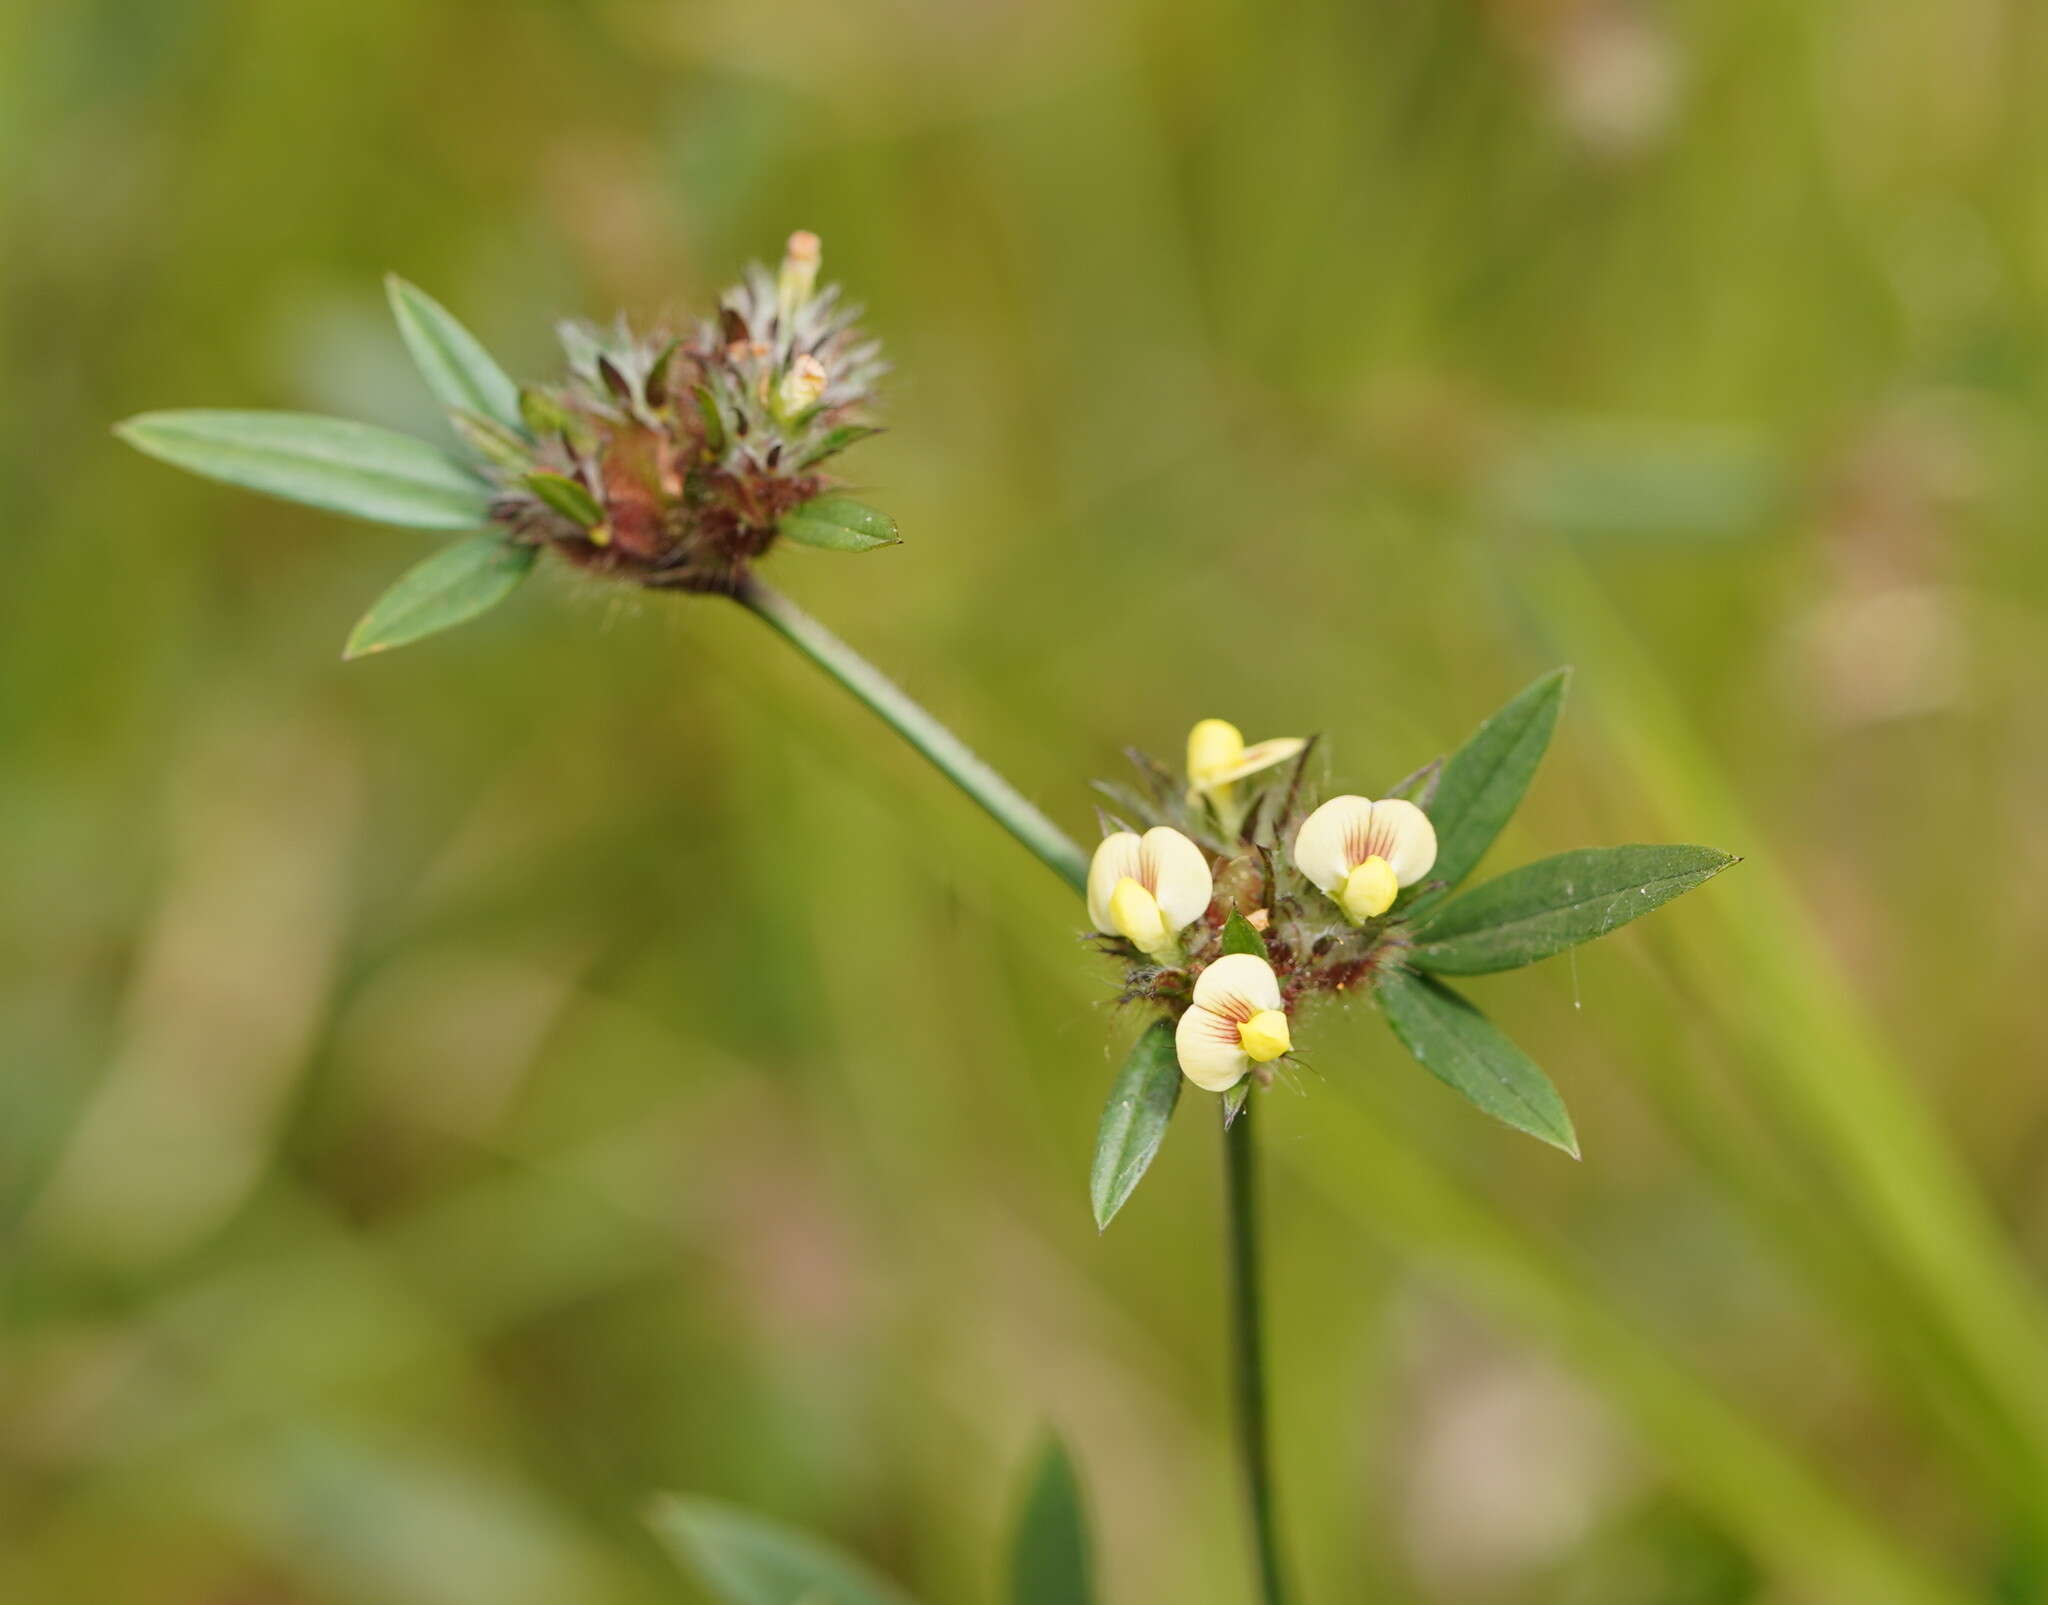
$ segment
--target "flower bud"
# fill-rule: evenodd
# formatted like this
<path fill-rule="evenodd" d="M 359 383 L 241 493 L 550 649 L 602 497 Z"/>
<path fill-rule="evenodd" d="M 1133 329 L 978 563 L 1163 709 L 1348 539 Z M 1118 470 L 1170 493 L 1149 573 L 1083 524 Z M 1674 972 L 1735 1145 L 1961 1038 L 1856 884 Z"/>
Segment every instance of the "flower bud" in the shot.
<path fill-rule="evenodd" d="M 780 400 L 783 410 L 790 414 L 801 413 L 816 403 L 822 396 L 828 384 L 828 370 L 813 356 L 807 353 L 797 356 L 780 385 Z"/>
<path fill-rule="evenodd" d="M 812 297 L 819 273 L 822 244 L 816 234 L 808 231 L 798 231 L 790 235 L 777 281 L 778 303 L 785 316 Z"/>

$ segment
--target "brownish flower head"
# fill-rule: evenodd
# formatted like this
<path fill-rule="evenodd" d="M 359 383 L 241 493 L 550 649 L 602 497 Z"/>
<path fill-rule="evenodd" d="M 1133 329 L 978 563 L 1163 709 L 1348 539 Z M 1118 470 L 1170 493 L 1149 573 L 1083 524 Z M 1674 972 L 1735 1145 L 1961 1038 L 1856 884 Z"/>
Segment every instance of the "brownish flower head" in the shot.
<path fill-rule="evenodd" d="M 521 392 L 524 435 L 464 414 L 457 424 L 490 462 L 501 489 L 491 515 L 524 543 L 550 546 L 584 569 L 646 586 L 708 592 L 733 591 L 775 540 L 784 519 L 830 487 L 822 465 L 874 429 L 860 418 L 884 369 L 877 343 L 862 336 L 837 286 L 817 289 L 819 245 L 815 234 L 793 234 L 779 274 L 757 264 L 721 300 L 718 317 L 683 335 L 660 328 L 638 336 L 621 321 L 609 332 L 574 323 L 560 330 L 570 367 L 564 382 Z"/>

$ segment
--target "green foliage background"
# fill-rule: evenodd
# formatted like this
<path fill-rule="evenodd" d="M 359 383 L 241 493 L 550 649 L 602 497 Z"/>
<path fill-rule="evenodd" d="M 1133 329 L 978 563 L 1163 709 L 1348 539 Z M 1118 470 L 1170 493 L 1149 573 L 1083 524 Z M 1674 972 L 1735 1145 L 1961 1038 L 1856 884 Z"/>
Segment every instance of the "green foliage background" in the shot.
<path fill-rule="evenodd" d="M 789 549 L 774 576 L 921 695 L 1077 833 L 1124 742 L 1168 753 L 1205 713 L 1263 735 L 1324 730 L 1359 790 L 1406 774 L 1554 661 L 1579 671 L 1557 747 L 1492 867 L 1587 842 L 1702 840 L 1749 856 L 1740 871 L 1571 961 L 1472 987 L 1571 1099 L 1583 1165 L 1488 1123 L 1415 1069 L 1370 1019 L 1324 1015 L 1298 1033 L 1313 1072 L 1267 1100 L 1277 1428 L 1288 1535 L 1310 1601 L 1921 1604 L 2048 1598 L 2048 1347 L 2043 1344 L 2044 577 L 2048 387 L 2048 23 L 2021 0 L 1939 6 L 1139 0 L 309 2 L 12 0 L 0 18 L 0 1062 L 0 1597 L 38 1601 L 619 1605 L 693 1599 L 640 1521 L 653 1489 L 692 1489 L 830 1534 L 935 1603 L 995 1599 L 998 1540 L 1047 1421 L 1075 1446 L 1113 1601 L 1247 1598 L 1222 1407 L 1215 1137 L 1190 1099 L 1143 1191 L 1098 1239 L 1084 1180 L 1101 1097 L 1127 1038 L 1063 889 L 735 608 L 591 592 L 559 574 L 463 633 L 344 669 L 347 627 L 424 542 L 187 480 L 116 445 L 107 424 L 151 406 L 281 406 L 439 429 L 384 310 L 386 268 L 439 294 L 522 375 L 551 370 L 553 316 L 694 307 L 796 225 L 815 228 L 895 356 L 888 434 L 846 459 L 907 544 L 860 559 Z"/>

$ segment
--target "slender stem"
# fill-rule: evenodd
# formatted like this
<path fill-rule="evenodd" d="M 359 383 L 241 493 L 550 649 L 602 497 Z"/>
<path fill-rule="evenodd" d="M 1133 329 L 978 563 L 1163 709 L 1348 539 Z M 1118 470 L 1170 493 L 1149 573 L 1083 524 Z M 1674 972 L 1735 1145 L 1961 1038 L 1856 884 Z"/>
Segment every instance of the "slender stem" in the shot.
<path fill-rule="evenodd" d="M 1255 1156 L 1250 1102 L 1224 1130 L 1224 1164 L 1228 1216 L 1227 1243 L 1231 1283 L 1234 1387 L 1239 1448 L 1263 1605 L 1285 1605 L 1288 1596 L 1281 1577 L 1265 1393 Z"/>
<path fill-rule="evenodd" d="M 735 598 L 860 700 L 959 786 L 1034 855 L 1076 891 L 1086 891 L 1088 859 L 1079 847 L 980 757 L 850 647 L 780 593 L 750 578 Z M 1272 1479 L 1268 1453 L 1254 1166 L 1249 1105 L 1225 1131 L 1224 1150 L 1228 1221 L 1227 1242 L 1232 1284 L 1231 1316 L 1238 1442 L 1252 1526 L 1262 1605 L 1286 1605 L 1287 1597 L 1280 1577 Z"/>
<path fill-rule="evenodd" d="M 1017 790 L 948 729 L 838 637 L 780 593 L 750 578 L 735 598 L 854 695 L 961 788 L 1032 853 L 1076 890 L 1086 890 L 1088 860 L 1079 847 Z"/>

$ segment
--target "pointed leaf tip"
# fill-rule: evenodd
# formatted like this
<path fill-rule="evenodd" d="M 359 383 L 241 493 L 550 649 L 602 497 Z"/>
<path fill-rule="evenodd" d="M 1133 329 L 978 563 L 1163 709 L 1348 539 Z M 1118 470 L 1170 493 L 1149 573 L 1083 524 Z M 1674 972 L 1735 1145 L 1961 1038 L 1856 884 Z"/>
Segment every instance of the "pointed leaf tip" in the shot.
<path fill-rule="evenodd" d="M 495 534 L 482 534 L 449 546 L 408 571 L 378 599 L 351 632 L 343 652 L 343 661 L 353 661 L 414 642 L 472 619 L 506 599 L 526 577 L 538 556 L 535 547 L 512 545 Z"/>
<path fill-rule="evenodd" d="M 1111 1089 L 1099 1126 L 1090 1180 L 1091 1202 L 1097 1228 L 1104 1231 L 1135 1189 L 1158 1152 L 1180 1095 L 1182 1078 L 1177 1056 L 1172 1022 L 1161 1019 L 1148 1026 L 1133 1045 Z"/>
<path fill-rule="evenodd" d="M 822 549 L 856 552 L 902 543 L 896 524 L 890 516 L 847 497 L 827 496 L 807 502 L 783 517 L 778 531 L 792 541 Z"/>
<path fill-rule="evenodd" d="M 385 276 L 387 296 L 396 324 L 415 364 L 431 392 L 448 410 L 472 412 L 518 432 L 522 427 L 518 387 L 471 332 L 431 296 L 394 272 Z"/>
<path fill-rule="evenodd" d="M 910 1605 L 907 1596 L 854 1559 L 813 1536 L 743 1510 L 706 1499 L 664 1496 L 649 1511 L 648 1522 L 679 1564 L 698 1579 L 722 1605 L 791 1605 L 815 1599 L 822 1605 Z"/>
<path fill-rule="evenodd" d="M 1462 996 L 1433 978 L 1394 970 L 1381 977 L 1376 989 L 1377 1002 L 1396 1036 L 1421 1066 L 1489 1115 L 1578 1159 L 1581 1145 L 1560 1094 L 1535 1062 Z"/>
<path fill-rule="evenodd" d="M 1009 1605 L 1094 1605 L 1092 1548 L 1083 1493 L 1071 1456 L 1057 1436 L 1050 1436 L 1036 1462 L 1011 1545 Z"/>

